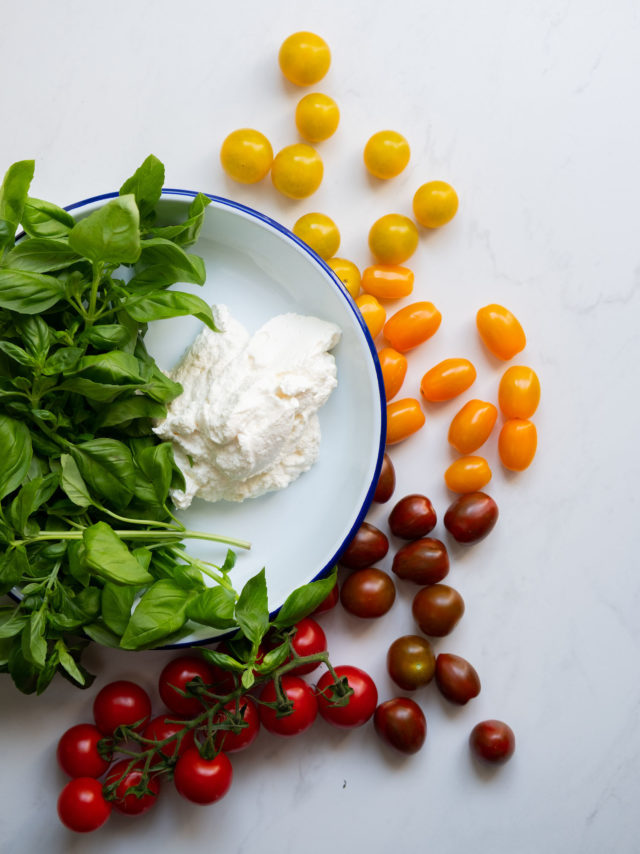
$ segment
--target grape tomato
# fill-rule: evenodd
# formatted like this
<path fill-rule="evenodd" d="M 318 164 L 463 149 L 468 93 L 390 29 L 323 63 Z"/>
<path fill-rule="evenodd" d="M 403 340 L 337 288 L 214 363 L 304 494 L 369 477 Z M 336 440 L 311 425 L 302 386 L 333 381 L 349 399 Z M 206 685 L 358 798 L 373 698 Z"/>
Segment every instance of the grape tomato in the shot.
<path fill-rule="evenodd" d="M 473 453 L 489 438 L 497 419 L 498 411 L 496 406 L 489 402 L 474 399 L 467 402 L 454 417 L 449 428 L 448 441 L 456 450 L 465 455 Z"/>
<path fill-rule="evenodd" d="M 385 347 L 378 351 L 378 358 L 383 378 L 386 400 L 389 401 L 398 393 L 401 388 L 405 378 L 408 364 L 405 356 L 401 353 L 389 347 Z"/>
<path fill-rule="evenodd" d="M 442 317 L 437 308 L 430 302 L 416 302 L 404 307 L 391 316 L 384 326 L 384 336 L 395 349 L 403 353 L 416 347 L 432 337 L 439 328 Z"/>
<path fill-rule="evenodd" d="M 446 485 L 451 491 L 459 493 L 468 493 L 480 491 L 491 480 L 492 474 L 486 459 L 480 456 L 469 455 L 461 457 L 453 462 L 447 469 L 444 476 Z"/>
<path fill-rule="evenodd" d="M 476 317 L 477 329 L 484 344 L 491 353 L 501 359 L 507 361 L 523 350 L 526 345 L 526 337 L 521 325 L 515 316 L 506 308 L 497 304 L 490 304 L 478 310 Z"/>
<path fill-rule="evenodd" d="M 426 419 L 418 401 L 412 398 L 405 398 L 387 404 L 387 421 L 386 444 L 391 445 L 402 441 L 420 429 L 424 424 Z"/>
<path fill-rule="evenodd" d="M 474 365 L 468 360 L 464 358 L 450 358 L 442 361 L 425 373 L 421 381 L 420 390 L 425 399 L 431 402 L 439 402 L 449 400 L 465 391 L 472 385 L 476 378 L 476 371 Z"/>
<path fill-rule="evenodd" d="M 537 431 L 535 425 L 527 419 L 514 418 L 506 420 L 499 435 L 498 448 L 502 464 L 508 469 L 514 471 L 522 471 L 530 465 L 535 455 L 537 447 Z"/>
<path fill-rule="evenodd" d="M 529 419 L 537 409 L 540 398 L 540 383 L 535 371 L 525 366 L 512 366 L 506 370 L 500 381 L 498 394 L 499 406 L 506 418 L 514 418 Z"/>
<path fill-rule="evenodd" d="M 402 298 L 411 294 L 414 286 L 414 274 L 412 270 L 399 264 L 384 263 L 369 266 L 363 271 L 361 284 L 364 291 L 379 299 L 393 300 Z"/>

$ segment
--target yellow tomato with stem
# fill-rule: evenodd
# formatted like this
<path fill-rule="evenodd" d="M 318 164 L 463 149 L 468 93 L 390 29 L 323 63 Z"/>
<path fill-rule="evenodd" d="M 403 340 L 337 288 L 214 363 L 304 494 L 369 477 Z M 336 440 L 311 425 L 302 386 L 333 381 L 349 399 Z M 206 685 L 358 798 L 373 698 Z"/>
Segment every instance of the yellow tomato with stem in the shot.
<path fill-rule="evenodd" d="M 528 419 L 533 415 L 537 408 L 540 398 L 540 383 L 535 371 L 526 366 L 512 366 L 506 370 L 502 377 L 499 385 L 498 398 L 499 406 L 506 418 L 515 418 Z"/>
<path fill-rule="evenodd" d="M 352 262 L 343 258 L 332 257 L 327 262 L 328 265 L 342 282 L 351 296 L 355 300 L 358 296 L 360 291 L 361 279 L 361 275 L 357 266 Z"/>
<path fill-rule="evenodd" d="M 383 264 L 398 265 L 402 264 L 414 254 L 418 244 L 418 230 L 412 220 L 402 214 L 387 214 L 376 221 L 371 228 L 369 234 L 369 246 L 372 253 L 379 263 Z"/>
<path fill-rule="evenodd" d="M 463 456 L 452 463 L 446 470 L 444 477 L 447 487 L 452 491 L 459 493 L 468 493 L 480 491 L 490 481 L 492 474 L 486 459 L 480 456 Z"/>
<path fill-rule="evenodd" d="M 277 190 L 290 198 L 299 199 L 307 197 L 317 190 L 323 178 L 323 163 L 317 151 L 309 145 L 303 144 L 295 144 L 284 147 L 274 158 L 271 170 L 272 182 Z"/>
<path fill-rule="evenodd" d="M 389 445 L 398 443 L 419 430 L 424 424 L 426 419 L 418 401 L 412 398 L 406 398 L 387 404 L 387 421 L 386 444 Z"/>
<path fill-rule="evenodd" d="M 329 69 L 331 58 L 330 49 L 324 39 L 314 33 L 306 31 L 299 31 L 286 38 L 280 47 L 278 59 L 282 73 L 289 81 L 299 86 L 305 86 L 315 84 L 324 77 Z"/>
<path fill-rule="evenodd" d="M 244 128 L 233 131 L 226 137 L 222 144 L 220 152 L 220 158 L 223 169 L 230 177 L 239 182 L 249 184 L 255 183 L 263 179 L 268 173 L 273 161 L 273 151 L 270 142 L 263 134 L 256 130 L 248 128 Z"/>
<path fill-rule="evenodd" d="M 477 399 L 473 399 L 467 402 L 453 418 L 449 428 L 448 441 L 454 448 L 462 454 L 470 454 L 481 446 L 489 437 L 497 420 L 498 412 L 497 407 L 491 403 Z"/>
<path fill-rule="evenodd" d="M 384 325 L 386 318 L 386 311 L 376 298 L 367 294 L 363 294 L 355 300 L 356 304 L 359 309 L 372 338 L 374 339 L 378 336 Z"/>
<path fill-rule="evenodd" d="M 340 243 L 340 233 L 334 221 L 326 215 L 321 213 L 310 213 L 304 215 L 297 220 L 293 227 L 293 233 L 306 243 L 321 257 L 326 260 L 334 256 L 338 250 Z"/>
<path fill-rule="evenodd" d="M 498 446 L 499 453 L 502 463 L 507 469 L 515 471 L 522 471 L 530 465 L 535 455 L 537 447 L 537 431 L 535 425 L 527 419 L 513 418 L 507 420 L 504 424 L 499 435 Z"/>
<path fill-rule="evenodd" d="M 297 105 L 295 113 L 295 120 L 298 131 L 307 141 L 316 142 L 325 140 L 334 134 L 339 124 L 340 112 L 337 103 L 328 95 L 321 93 L 310 93 L 302 98 Z"/>
<path fill-rule="evenodd" d="M 424 184 L 416 191 L 413 201 L 413 209 L 416 219 L 424 226 L 430 228 L 440 227 L 452 220 L 458 209 L 458 197 L 453 187 L 444 181 L 432 181 Z"/>
<path fill-rule="evenodd" d="M 378 356 L 384 383 L 386 399 L 388 401 L 392 399 L 399 391 L 404 381 L 406 375 L 408 363 L 406 357 L 401 353 L 390 347 L 383 347 L 378 352 Z"/>
<path fill-rule="evenodd" d="M 408 164 L 410 157 L 410 148 L 407 139 L 396 131 L 386 130 L 375 133 L 367 142 L 364 149 L 364 160 L 367 170 L 376 177 L 382 179 L 389 179 L 401 173 Z"/>
<path fill-rule="evenodd" d="M 497 304 L 490 304 L 478 310 L 476 317 L 477 329 L 484 344 L 493 355 L 505 361 L 509 360 L 526 347 L 526 337 L 521 325 L 516 317 L 505 307 Z"/>

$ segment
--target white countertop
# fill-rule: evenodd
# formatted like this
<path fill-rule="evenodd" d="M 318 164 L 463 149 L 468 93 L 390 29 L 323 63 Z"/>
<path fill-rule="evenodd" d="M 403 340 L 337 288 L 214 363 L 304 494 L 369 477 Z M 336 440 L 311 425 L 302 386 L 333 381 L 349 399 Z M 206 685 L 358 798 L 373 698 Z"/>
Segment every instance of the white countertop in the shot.
<path fill-rule="evenodd" d="M 413 353 L 403 396 L 414 396 L 421 373 L 445 356 L 468 355 L 479 369 L 473 396 L 495 398 L 501 367 L 481 349 L 474 326 L 475 311 L 491 301 L 506 304 L 521 320 L 529 338 L 518 361 L 533 366 L 542 381 L 538 458 L 525 474 L 504 474 L 493 437 L 486 450 L 495 475 L 488 489 L 500 504 L 500 523 L 485 541 L 470 549 L 452 548 L 451 584 L 462 592 L 468 609 L 460 625 L 436 647 L 468 657 L 480 672 L 483 693 L 464 708 L 451 707 L 432 686 L 415 696 L 428 716 L 428 739 L 421 753 L 405 759 L 380 743 L 370 725 L 349 734 L 318 721 L 313 731 L 288 742 L 263 733 L 253 749 L 234 758 L 235 783 L 225 800 L 206 809 L 189 804 L 168 790 L 154 812 L 134 821 L 118 815 L 91 837 L 74 837 L 58 823 L 54 806 L 65 779 L 55 764 L 55 745 L 64 728 L 88 719 L 97 688 L 112 678 L 136 678 L 151 691 L 168 653 L 91 652 L 86 661 L 101 674 L 87 694 L 58 679 L 42 697 L 19 695 L 5 676 L 1 683 L 0 851 L 5 852 L 162 852 L 197 849 L 218 852 L 388 852 L 396 848 L 450 854 L 470 850 L 487 854 L 631 854 L 639 849 L 640 704 L 637 462 L 640 256 L 640 79 L 637 66 L 640 14 L 633 0 L 605 0 L 426 4 L 421 2 L 298 4 L 288 1 L 223 3 L 114 0 L 106 4 L 25 0 L 4 6 L 0 40 L 0 173 L 17 159 L 37 158 L 33 195 L 64 204 L 117 188 L 150 151 L 167 164 L 166 185 L 225 195 L 260 209 L 290 227 L 301 213 L 318 210 L 333 216 L 342 231 L 341 255 L 367 266 L 367 231 L 375 218 L 390 211 L 410 213 L 413 191 L 427 179 L 448 179 L 460 193 L 460 211 L 449 227 L 424 236 L 410 265 L 416 272 L 415 297 L 434 301 L 444 316 L 435 339 Z M 297 141 L 292 112 L 303 92 L 283 81 L 275 59 L 283 37 L 302 28 L 324 35 L 334 55 L 329 75 L 315 88 L 336 97 L 343 115 L 337 135 L 319 146 L 325 165 L 325 182 L 311 199 L 295 203 L 278 196 L 268 180 L 258 187 L 237 186 L 221 172 L 217 153 L 224 135 L 240 126 L 258 127 L 279 147 Z M 396 636 L 414 631 L 409 585 L 399 584 L 398 600 L 388 616 L 368 624 L 337 608 L 323 619 L 334 663 L 352 663 L 372 672 L 383 700 L 395 693 L 384 667 L 387 647 Z M 450 499 L 441 476 L 451 457 L 445 434 L 458 402 L 429 408 L 423 432 L 391 450 L 398 475 L 396 496 L 421 491 L 431 497 L 441 518 Z M 467 739 L 473 724 L 490 716 L 507 720 L 516 732 L 517 754 L 498 772 L 480 771 L 470 760 Z M 366 177 L 361 151 L 370 134 L 385 127 L 400 130 L 413 146 L 409 168 L 385 185 Z M 389 506 L 375 507 L 369 518 L 384 527 Z"/>

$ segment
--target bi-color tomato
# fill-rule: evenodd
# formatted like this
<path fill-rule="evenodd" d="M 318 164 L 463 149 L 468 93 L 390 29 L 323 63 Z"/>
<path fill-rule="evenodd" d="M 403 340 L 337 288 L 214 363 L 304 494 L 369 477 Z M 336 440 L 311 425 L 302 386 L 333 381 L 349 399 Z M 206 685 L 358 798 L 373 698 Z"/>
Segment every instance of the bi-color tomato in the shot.
<path fill-rule="evenodd" d="M 394 300 L 408 296 L 412 292 L 414 283 L 414 274 L 412 270 L 399 264 L 384 263 L 370 266 L 363 271 L 361 284 L 364 291 L 378 299 Z"/>
<path fill-rule="evenodd" d="M 507 469 L 515 471 L 522 471 L 530 465 L 535 455 L 537 447 L 537 431 L 535 425 L 527 419 L 513 418 L 507 420 L 504 424 L 499 435 L 498 444 L 499 453 L 502 463 Z"/>
<path fill-rule="evenodd" d="M 418 230 L 412 220 L 402 214 L 387 214 L 376 221 L 371 228 L 369 234 L 369 248 L 376 259 L 380 264 L 401 265 L 412 256 L 418 246 Z"/>
<path fill-rule="evenodd" d="M 421 381 L 420 390 L 425 399 L 431 402 L 439 402 L 448 400 L 459 395 L 471 386 L 476 378 L 476 369 L 469 360 L 462 358 L 450 358 L 442 361 L 425 373 Z"/>
<path fill-rule="evenodd" d="M 364 162 L 367 169 L 374 176 L 381 179 L 388 179 L 396 176 L 402 172 L 410 160 L 410 148 L 407 139 L 396 131 L 386 130 L 375 133 L 367 142 L 364 149 Z"/>
<path fill-rule="evenodd" d="M 497 420 L 498 410 L 492 403 L 476 399 L 467 402 L 454 417 L 449 428 L 448 440 L 451 445 L 462 454 L 471 454 L 481 446 L 489 437 Z"/>
<path fill-rule="evenodd" d="M 387 404 L 387 422 L 386 441 L 387 445 L 395 444 L 402 441 L 420 429 L 425 424 L 425 416 L 418 401 L 412 398 L 404 398 Z"/>
<path fill-rule="evenodd" d="M 317 684 L 316 689 L 319 710 L 322 717 L 335 727 L 348 728 L 360 726 L 367 722 L 373 715 L 377 706 L 378 694 L 375 684 L 369 675 L 364 671 L 356 667 L 348 665 L 344 665 L 333 668 L 339 678 L 345 678 L 353 692 L 349 697 L 346 705 L 333 705 L 334 691 L 330 686 L 335 682 L 330 672 L 325 673 Z"/>
<path fill-rule="evenodd" d="M 104 824 L 111 812 L 112 806 L 104 797 L 101 783 L 92 777 L 80 777 L 70 781 L 63 789 L 59 797 L 57 805 L 58 816 L 63 824 L 70 830 L 81 833 L 90 832 L 97 829 Z"/>
<path fill-rule="evenodd" d="M 526 336 L 517 318 L 506 308 L 497 304 L 490 304 L 477 311 L 476 320 L 477 329 L 484 344 L 493 355 L 505 361 L 511 359 L 526 346 Z"/>
<path fill-rule="evenodd" d="M 491 480 L 492 474 L 486 459 L 480 456 L 469 455 L 457 459 L 446 469 L 444 477 L 446 485 L 451 491 L 459 493 L 467 493 L 479 491 Z"/>
<path fill-rule="evenodd" d="M 141 731 L 146 726 L 151 714 L 151 701 L 146 691 L 138 685 L 126 680 L 118 680 L 103 687 L 94 700 L 93 711 L 97 728 L 105 735 L 112 735 L 118 726 L 129 726 Z"/>
<path fill-rule="evenodd" d="M 430 302 L 416 302 L 404 307 L 394 314 L 386 323 L 384 327 L 384 336 L 395 349 L 404 353 L 414 348 L 432 337 L 439 328 L 442 317 L 437 308 Z"/>
<path fill-rule="evenodd" d="M 535 371 L 525 366 L 512 366 L 506 370 L 500 381 L 498 394 L 499 406 L 506 418 L 514 418 L 529 419 L 536 411 L 540 398 L 540 383 Z"/>
<path fill-rule="evenodd" d="M 210 804 L 224 797 L 231 786 L 233 774 L 231 763 L 225 753 L 220 752 L 212 759 L 204 759 L 196 748 L 190 748 L 181 756 L 176 764 L 174 774 L 174 785 L 179 794 L 190 801 L 199 804 Z"/>
<path fill-rule="evenodd" d="M 72 727 L 63 734 L 59 741 L 57 748 L 57 760 L 63 771 L 72 777 L 90 777 L 97 778 L 106 772 L 109 766 L 109 761 L 101 757 L 98 747 L 99 743 L 104 737 L 101 731 L 95 726 L 88 724 L 80 724 Z"/>

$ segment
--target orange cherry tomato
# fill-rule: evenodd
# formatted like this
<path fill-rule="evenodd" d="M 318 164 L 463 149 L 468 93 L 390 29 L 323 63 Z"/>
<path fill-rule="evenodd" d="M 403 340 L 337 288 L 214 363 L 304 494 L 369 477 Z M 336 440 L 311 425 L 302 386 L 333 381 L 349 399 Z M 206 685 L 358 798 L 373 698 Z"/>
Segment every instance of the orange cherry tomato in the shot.
<path fill-rule="evenodd" d="M 399 392 L 405 377 L 407 369 L 407 359 L 403 354 L 389 347 L 386 347 L 379 350 L 378 355 L 384 383 L 386 398 L 388 402 Z"/>
<path fill-rule="evenodd" d="M 480 456 L 463 456 L 452 463 L 447 469 L 444 476 L 445 482 L 449 489 L 458 493 L 468 493 L 480 491 L 490 481 L 492 474 L 486 459 Z"/>
<path fill-rule="evenodd" d="M 449 443 L 458 451 L 463 454 L 469 454 L 478 449 L 489 437 L 497 420 L 498 410 L 492 403 L 476 399 L 467 402 L 453 418 L 449 429 L 448 438 Z"/>
<path fill-rule="evenodd" d="M 510 359 L 523 350 L 526 344 L 526 336 L 517 318 L 507 309 L 497 304 L 491 304 L 482 308 L 477 312 L 476 319 L 477 328 L 483 343 L 492 354 L 505 361 Z"/>
<path fill-rule="evenodd" d="M 386 318 L 386 311 L 374 296 L 363 294 L 356 299 L 356 304 L 360 311 L 364 321 L 373 339 L 375 339 L 381 331 L 384 325 Z"/>
<path fill-rule="evenodd" d="M 431 302 L 416 302 L 404 307 L 394 314 L 387 322 L 384 328 L 384 334 L 386 338 L 397 351 L 405 352 L 421 344 L 433 335 L 439 328 L 441 321 L 441 314 Z"/>
<path fill-rule="evenodd" d="M 521 471 L 527 468 L 534 458 L 537 447 L 537 433 L 535 425 L 529 420 L 517 418 L 512 418 L 505 422 L 500 433 L 498 443 L 499 454 L 503 465 L 508 469 L 515 471 Z"/>
<path fill-rule="evenodd" d="M 498 395 L 499 405 L 505 417 L 528 419 L 533 415 L 537 408 L 540 398 L 540 384 L 537 375 L 531 368 L 524 366 L 512 366 L 506 370 L 500 382 Z"/>
<path fill-rule="evenodd" d="M 417 399 L 407 398 L 387 404 L 387 428 L 386 441 L 387 445 L 398 443 L 421 428 L 425 422 L 425 416 Z"/>
<path fill-rule="evenodd" d="M 469 360 L 462 358 L 450 358 L 442 361 L 431 369 L 423 376 L 420 387 L 421 392 L 426 400 L 434 402 L 446 401 L 464 392 L 476 380 L 476 369 Z"/>
<path fill-rule="evenodd" d="M 411 269 L 398 265 L 387 265 L 380 264 L 368 267 L 363 271 L 361 285 L 363 290 L 379 299 L 397 299 L 408 296 L 413 291 L 414 275 Z"/>

